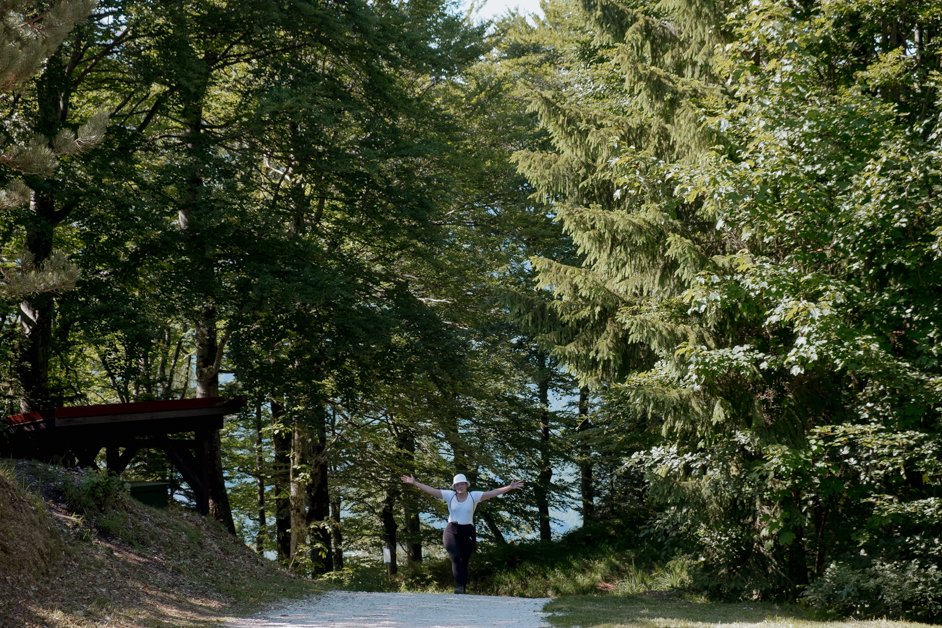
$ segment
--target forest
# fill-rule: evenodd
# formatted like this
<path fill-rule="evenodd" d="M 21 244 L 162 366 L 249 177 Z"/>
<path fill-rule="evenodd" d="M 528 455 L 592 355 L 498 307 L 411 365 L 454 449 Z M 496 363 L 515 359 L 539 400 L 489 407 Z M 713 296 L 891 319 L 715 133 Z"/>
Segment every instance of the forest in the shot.
<path fill-rule="evenodd" d="M 71 405 L 220 396 L 246 399 L 211 448 L 219 481 L 212 489 L 211 514 L 246 542 L 299 573 L 318 577 L 388 553 L 390 574 L 435 552 L 439 507 L 398 481 L 404 473 L 441 486 L 460 471 L 484 489 L 521 478 L 527 487 L 479 513 L 482 539 L 498 547 L 560 540 L 559 513 L 576 512 L 583 528 L 613 528 L 653 549 L 663 560 L 688 556 L 698 590 L 718 599 L 799 600 L 846 615 L 942 620 L 942 174 L 942 3 L 928 0 L 543 0 L 543 15 L 477 22 L 450 0 L 0 0 L 0 391 L 5 415 Z M 137 477 L 168 479 L 183 501 L 187 491 L 159 455 L 137 462 Z"/>

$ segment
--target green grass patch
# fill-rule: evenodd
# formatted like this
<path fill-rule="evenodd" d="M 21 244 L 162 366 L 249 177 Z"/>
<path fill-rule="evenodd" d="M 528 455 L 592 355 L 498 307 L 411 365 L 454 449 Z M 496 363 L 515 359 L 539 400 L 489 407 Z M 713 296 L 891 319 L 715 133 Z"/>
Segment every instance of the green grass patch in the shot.
<path fill-rule="evenodd" d="M 823 620 L 801 607 L 760 602 L 726 603 L 711 602 L 678 593 L 664 592 L 652 592 L 633 595 L 564 596 L 554 600 L 546 607 L 551 625 L 557 627 L 604 628 L 668 628 L 737 627 L 756 626 L 806 628 L 848 626 L 859 628 L 920 627 L 927 624 L 880 620 L 844 622 Z"/>
<path fill-rule="evenodd" d="M 635 554 L 627 553 L 586 559 L 576 556 L 549 566 L 530 563 L 502 571 L 494 571 L 483 583 L 483 589 L 493 594 L 535 597 L 595 594 L 601 592 L 608 592 L 624 595 L 653 591 L 663 591 L 685 589 L 690 583 L 686 562 L 683 558 L 661 565 L 637 564 Z"/>

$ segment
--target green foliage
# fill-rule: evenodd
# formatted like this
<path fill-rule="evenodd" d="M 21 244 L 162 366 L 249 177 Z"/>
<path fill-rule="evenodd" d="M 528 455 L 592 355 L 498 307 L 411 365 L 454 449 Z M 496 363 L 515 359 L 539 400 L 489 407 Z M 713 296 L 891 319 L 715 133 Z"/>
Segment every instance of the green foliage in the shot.
<path fill-rule="evenodd" d="M 127 494 L 126 484 L 118 477 L 110 474 L 94 473 L 89 472 L 67 477 L 62 483 L 62 490 L 67 504 L 76 512 L 92 517 L 105 514 L 117 508 L 122 497 Z"/>
<path fill-rule="evenodd" d="M 685 557 L 661 562 L 651 548 L 643 544 L 639 521 L 613 519 L 604 524 L 571 531 L 555 542 L 519 541 L 506 544 L 482 543 L 471 561 L 470 585 L 475 593 L 494 595 L 517 595 L 529 597 L 607 593 L 614 595 L 630 595 L 643 592 L 685 589 L 690 583 L 691 561 Z M 321 576 L 318 580 L 347 589 L 373 591 L 448 591 L 454 586 L 448 558 L 433 554 L 420 563 L 411 563 L 401 567 L 396 576 L 388 576 L 380 563 L 356 563 L 337 572 Z"/>
<path fill-rule="evenodd" d="M 604 1 L 548 3 L 545 21 L 515 37 L 527 54 L 531 103 L 552 143 L 550 151 L 519 154 L 520 168 L 553 208 L 578 249 L 575 259 L 537 259 L 542 286 L 553 293 L 552 310 L 580 334 L 554 338 L 554 352 L 582 379 L 605 391 L 604 429 L 629 431 L 606 454 L 630 460 L 646 476 L 648 502 L 657 509 L 650 532 L 697 556 L 697 582 L 716 596 L 796 596 L 832 562 L 864 552 L 887 565 L 912 561 L 938 566 L 937 525 L 931 518 L 940 487 L 939 321 L 938 188 L 937 43 L 923 36 L 938 25 L 939 14 L 925 3 L 876 5 L 866 2 L 792 4 L 780 2 L 734 3 L 712 13 L 695 2 L 623 4 Z M 917 612 L 912 599 L 892 607 L 899 617 Z M 903 567 L 885 570 L 888 578 L 908 580 Z"/>
<path fill-rule="evenodd" d="M 30 4 L 14 0 L 3 3 L 0 24 L 0 38 L 4 43 L 0 56 L 0 103 L 11 110 L 0 126 L 0 208 L 3 227 L 0 237 L 0 297 L 13 300 L 69 290 L 74 287 L 79 273 L 66 252 L 39 245 L 36 229 L 28 217 L 31 213 L 42 214 L 41 206 L 51 196 L 49 187 L 55 187 L 59 165 L 101 143 L 108 117 L 105 112 L 98 112 L 79 125 L 50 127 L 43 118 L 33 84 L 42 84 L 52 70 L 44 71 L 43 66 L 55 68 L 58 62 L 58 50 L 71 31 L 88 16 L 95 4 L 92 0 L 62 0 L 38 10 Z M 33 237 L 22 238 L 22 232 L 33 233 Z M 34 207 L 24 211 L 31 201 Z"/>
<path fill-rule="evenodd" d="M 494 591 L 585 591 L 611 579 L 624 592 L 650 587 L 653 580 L 688 582 L 721 597 L 796 597 L 804 589 L 816 604 L 906 616 L 938 603 L 929 595 L 939 564 L 942 416 L 940 241 L 939 13 L 933 2 L 741 2 L 550 0 L 543 19 L 501 21 L 489 39 L 443 1 L 315 3 L 300 9 L 254 0 L 236 10 L 202 0 L 173 10 L 141 2 L 113 3 L 80 24 L 87 3 L 54 3 L 43 22 L 47 37 L 30 40 L 21 4 L 10 3 L 1 28 L 14 45 L 0 54 L 2 100 L 9 108 L 0 139 L 0 243 L 4 292 L 25 304 L 3 306 L 0 378 L 6 407 L 88 400 L 168 399 L 215 392 L 224 372 L 261 412 L 235 417 L 226 431 L 226 459 L 240 531 L 273 550 L 276 501 L 305 494 L 302 562 L 314 569 L 328 548 L 326 532 L 343 532 L 343 547 L 375 552 L 376 540 L 438 543 L 415 521 L 438 506 L 404 494 L 394 478 L 409 471 L 435 484 L 460 469 L 483 487 L 520 475 L 535 489 L 530 500 L 513 497 L 485 509 L 487 535 L 549 533 L 549 507 L 571 498 L 559 464 L 593 463 L 597 512 L 611 523 L 624 516 L 660 557 L 689 556 L 655 577 L 638 546 L 568 564 L 555 548 L 494 548 L 478 555 L 482 584 Z M 449 579 L 437 559 L 428 569 L 407 565 L 397 586 L 435 588 Z M 74 487 L 75 507 L 90 517 L 106 510 L 113 486 Z M 592 415 L 548 408 L 551 395 L 568 396 L 577 386 L 594 394 Z M 337 578 L 379 587 L 378 574 L 353 569 Z M 275 435 L 290 437 L 295 459 L 276 459 Z M 258 528 L 258 481 L 263 482 L 265 529 Z M 881 580 L 884 598 L 863 584 L 865 573 Z M 153 458 L 139 470 L 161 474 L 164 461 Z M 840 607 L 841 581 L 858 592 Z"/>
<path fill-rule="evenodd" d="M 942 610 L 942 575 L 937 564 L 927 564 L 918 560 L 888 562 L 858 559 L 852 563 L 838 562 L 830 564 L 822 576 L 809 586 L 802 595 L 802 600 L 812 606 L 827 610 L 837 616 L 858 618 L 905 617 L 914 621 L 938 623 Z"/>
<path fill-rule="evenodd" d="M 392 590 L 390 580 L 383 565 L 366 566 L 362 565 L 355 565 L 336 570 L 322 576 L 317 580 L 332 588 L 354 591 L 381 592 Z"/>
<path fill-rule="evenodd" d="M 612 518 L 602 524 L 585 526 L 569 532 L 556 541 L 520 541 L 506 545 L 489 545 L 481 547 L 472 562 L 472 583 L 476 590 L 497 595 L 516 595 L 536 597 L 570 594 L 590 594 L 603 591 L 644 587 L 668 587 L 669 573 L 678 564 L 662 569 L 657 568 L 654 561 L 656 553 L 639 543 L 640 520 Z M 674 583 L 679 585 L 684 578 L 678 577 Z"/>
<path fill-rule="evenodd" d="M 396 576 L 390 576 L 384 564 L 377 562 L 372 564 L 357 562 L 318 577 L 317 581 L 330 587 L 344 590 L 374 592 L 436 592 L 441 593 L 450 592 L 454 587 L 450 561 L 446 558 L 437 557 L 418 563 L 410 563 L 399 568 Z"/>
<path fill-rule="evenodd" d="M 0 92 L 14 91 L 40 70 L 42 64 L 62 42 L 77 24 L 86 18 L 96 3 L 89 0 L 63 0 L 52 4 L 38 17 L 29 3 L 16 0 L 6 0 L 2 5 L 3 19 L 0 25 L 0 40 L 6 42 L 0 58 Z"/>

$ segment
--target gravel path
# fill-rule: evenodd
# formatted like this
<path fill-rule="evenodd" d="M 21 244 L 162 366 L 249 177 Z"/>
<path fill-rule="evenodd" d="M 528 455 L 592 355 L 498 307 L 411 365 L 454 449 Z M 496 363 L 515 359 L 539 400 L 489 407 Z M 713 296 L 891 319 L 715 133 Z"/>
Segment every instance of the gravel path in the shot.
<path fill-rule="evenodd" d="M 544 628 L 549 626 L 542 609 L 550 598 L 524 598 L 470 595 L 403 593 L 367 593 L 335 591 L 272 609 L 262 615 L 231 621 L 225 625 L 231 628 L 266 628 L 289 627 L 330 628 L 495 628 L 503 627 L 524 628 Z"/>

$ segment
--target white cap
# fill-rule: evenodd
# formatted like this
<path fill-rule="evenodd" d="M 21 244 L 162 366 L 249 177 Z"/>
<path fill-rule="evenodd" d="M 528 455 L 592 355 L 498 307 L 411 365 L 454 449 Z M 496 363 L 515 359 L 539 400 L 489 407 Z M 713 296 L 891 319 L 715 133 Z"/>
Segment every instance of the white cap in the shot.
<path fill-rule="evenodd" d="M 453 479 L 452 486 L 462 482 L 467 484 L 469 482 L 464 474 L 456 474 Z"/>

